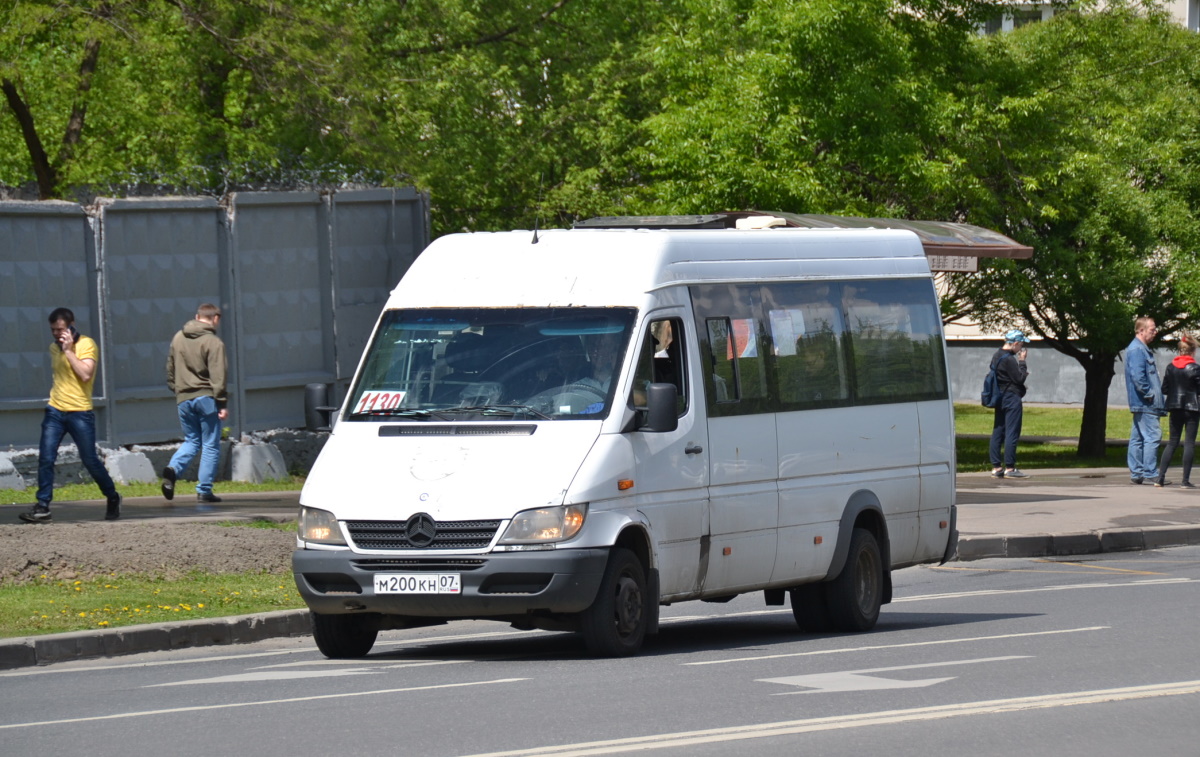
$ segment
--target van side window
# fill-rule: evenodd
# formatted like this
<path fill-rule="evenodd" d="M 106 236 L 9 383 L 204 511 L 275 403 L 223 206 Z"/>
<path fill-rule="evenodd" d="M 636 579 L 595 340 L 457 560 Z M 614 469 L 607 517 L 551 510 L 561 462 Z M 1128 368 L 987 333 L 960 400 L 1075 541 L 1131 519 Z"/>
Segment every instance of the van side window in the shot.
<path fill-rule="evenodd" d="M 694 286 L 690 290 L 698 326 L 703 342 L 700 352 L 704 360 L 705 383 L 709 393 L 709 409 L 719 415 L 729 415 L 770 412 L 770 392 L 764 356 L 771 353 L 770 340 L 762 328 L 761 285 L 715 284 Z"/>
<path fill-rule="evenodd" d="M 875 280 L 844 283 L 844 300 L 858 404 L 945 399 L 948 395 L 939 315 L 931 282 L 926 280 Z"/>
<path fill-rule="evenodd" d="M 682 321 L 676 318 L 654 320 L 649 323 L 641 344 L 635 376 L 633 398 L 633 406 L 642 410 L 646 407 L 644 387 L 651 383 L 669 383 L 676 386 L 678 415 L 684 415 L 688 407 L 684 336 Z"/>
<path fill-rule="evenodd" d="M 764 287 L 764 304 L 768 311 L 768 326 L 773 347 L 771 358 L 773 374 L 778 385 L 778 397 L 781 409 L 788 410 L 847 405 L 851 395 L 851 381 L 847 370 L 845 330 L 840 304 L 840 284 L 827 282 L 796 284 L 772 284 Z"/>

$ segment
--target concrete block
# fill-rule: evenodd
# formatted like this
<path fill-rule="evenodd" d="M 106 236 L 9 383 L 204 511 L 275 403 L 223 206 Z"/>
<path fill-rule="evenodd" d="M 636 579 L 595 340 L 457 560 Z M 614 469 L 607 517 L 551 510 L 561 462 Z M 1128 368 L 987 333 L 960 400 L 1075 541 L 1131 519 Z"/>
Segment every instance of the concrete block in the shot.
<path fill-rule="evenodd" d="M 282 455 L 274 445 L 267 443 L 252 443 L 234 444 L 232 452 L 232 480 L 256 483 L 272 480 L 284 479 L 288 477 L 287 467 Z"/>
<path fill-rule="evenodd" d="M 26 488 L 26 484 L 23 477 L 18 471 L 10 456 L 0 452 L 0 489 L 5 489 L 22 490 Z"/>
<path fill-rule="evenodd" d="M 1064 556 L 1084 554 L 1095 554 L 1101 551 L 1100 539 L 1098 534 L 1094 532 L 1082 532 L 1069 534 L 1057 534 L 1053 536 L 1053 551 L 1047 554 L 1059 556 Z"/>
<path fill-rule="evenodd" d="M 957 560 L 966 561 L 996 557 L 1004 557 L 1008 555 L 1004 536 L 972 536 L 968 537 L 960 536 L 957 546 Z"/>
<path fill-rule="evenodd" d="M 107 644 L 107 655 L 112 656 L 118 656 L 169 649 L 170 637 L 169 630 L 155 623 L 116 629 L 106 640 Z"/>
<path fill-rule="evenodd" d="M 1151 527 L 1143 529 L 1143 538 L 1146 549 L 1155 549 L 1167 547 L 1200 544 L 1200 526 L 1165 526 L 1163 527 Z"/>
<path fill-rule="evenodd" d="M 170 636 L 170 648 L 174 649 L 190 647 L 199 647 L 230 644 L 232 640 L 232 635 L 229 625 L 221 618 L 216 618 L 209 620 L 188 621 L 170 625 L 168 629 Z"/>
<path fill-rule="evenodd" d="M 1101 552 L 1129 551 L 1140 550 L 1144 549 L 1144 537 L 1141 529 L 1123 529 L 1110 531 L 1102 531 L 1098 534 Z"/>
<path fill-rule="evenodd" d="M 120 484 L 143 483 L 153 483 L 158 480 L 158 476 L 148 457 L 140 452 L 133 452 L 122 449 L 117 449 L 109 452 L 105 458 L 105 466 L 115 482 Z"/>
<path fill-rule="evenodd" d="M 36 637 L 33 639 L 38 665 L 63 661 L 106 656 L 104 640 L 107 634 L 84 631 Z"/>
<path fill-rule="evenodd" d="M 37 664 L 36 651 L 31 638 L 19 638 L 0 641 L 0 670 L 4 670 L 16 668 L 33 666 Z"/>
<path fill-rule="evenodd" d="M 1015 535 L 1006 537 L 1006 556 L 1010 558 L 1025 557 L 1037 557 L 1055 554 L 1053 538 L 1050 534 L 1035 534 L 1031 535 Z"/>

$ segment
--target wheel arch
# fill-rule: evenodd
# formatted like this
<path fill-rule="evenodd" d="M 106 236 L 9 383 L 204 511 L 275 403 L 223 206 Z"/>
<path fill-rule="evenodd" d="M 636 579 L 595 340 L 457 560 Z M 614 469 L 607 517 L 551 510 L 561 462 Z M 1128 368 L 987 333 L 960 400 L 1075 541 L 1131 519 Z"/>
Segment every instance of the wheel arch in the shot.
<path fill-rule="evenodd" d="M 871 490 L 858 490 L 850 497 L 844 509 L 840 520 L 837 541 L 829 569 L 824 580 L 828 581 L 837 577 L 845 566 L 854 529 L 862 528 L 873 534 L 879 548 L 883 569 L 883 590 L 882 603 L 889 603 L 892 598 L 892 589 L 890 547 L 886 518 L 877 496 Z"/>

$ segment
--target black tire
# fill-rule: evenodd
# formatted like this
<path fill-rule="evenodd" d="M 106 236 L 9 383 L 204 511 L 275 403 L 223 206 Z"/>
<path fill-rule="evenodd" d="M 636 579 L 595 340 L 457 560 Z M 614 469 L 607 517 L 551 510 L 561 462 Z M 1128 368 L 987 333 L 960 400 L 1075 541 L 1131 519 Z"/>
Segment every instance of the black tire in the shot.
<path fill-rule="evenodd" d="M 876 540 L 872 533 L 865 529 L 857 528 L 853 531 L 845 564 L 837 577 L 825 585 L 826 595 L 832 626 L 835 630 L 847 632 L 859 632 L 871 630 L 877 622 L 882 602 L 884 568 L 880 551 Z"/>
<path fill-rule="evenodd" d="M 581 629 L 588 651 L 595 656 L 610 657 L 632 656 L 640 650 L 646 634 L 648 614 L 646 610 L 648 595 L 644 569 L 637 557 L 628 549 L 614 548 L 609 557 L 597 596 L 592 605 L 580 614 Z"/>
<path fill-rule="evenodd" d="M 828 632 L 832 627 L 824 585 L 820 583 L 813 583 L 791 589 L 790 598 L 793 615 L 798 626 L 801 631 L 812 633 Z"/>
<path fill-rule="evenodd" d="M 313 612 L 311 615 L 314 638 L 319 651 L 330 659 L 345 659 L 360 658 L 366 656 L 375 642 L 380 626 L 380 617 L 375 614 L 320 614 Z"/>

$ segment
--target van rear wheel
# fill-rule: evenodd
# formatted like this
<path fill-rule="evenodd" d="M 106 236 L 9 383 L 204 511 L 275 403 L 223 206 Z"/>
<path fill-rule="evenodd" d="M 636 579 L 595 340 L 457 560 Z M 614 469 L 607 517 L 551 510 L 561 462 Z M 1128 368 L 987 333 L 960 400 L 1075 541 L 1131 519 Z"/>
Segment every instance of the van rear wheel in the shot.
<path fill-rule="evenodd" d="M 597 596 L 592 605 L 580 614 L 580 626 L 586 646 L 592 655 L 607 657 L 618 657 L 634 655 L 640 650 L 646 633 L 648 616 L 646 611 L 647 589 L 644 569 L 637 557 L 628 549 L 614 548 L 609 557 Z"/>
<path fill-rule="evenodd" d="M 825 590 L 832 627 L 837 631 L 858 632 L 871 630 L 877 622 L 882 602 L 883 580 L 883 564 L 878 544 L 873 534 L 866 529 L 856 528 L 853 532 L 845 565 L 837 577 L 825 585 Z"/>
<path fill-rule="evenodd" d="M 347 659 L 364 657 L 371 649 L 377 637 L 381 619 L 378 614 L 320 614 L 311 612 L 314 639 L 320 652 L 330 659 Z"/>

